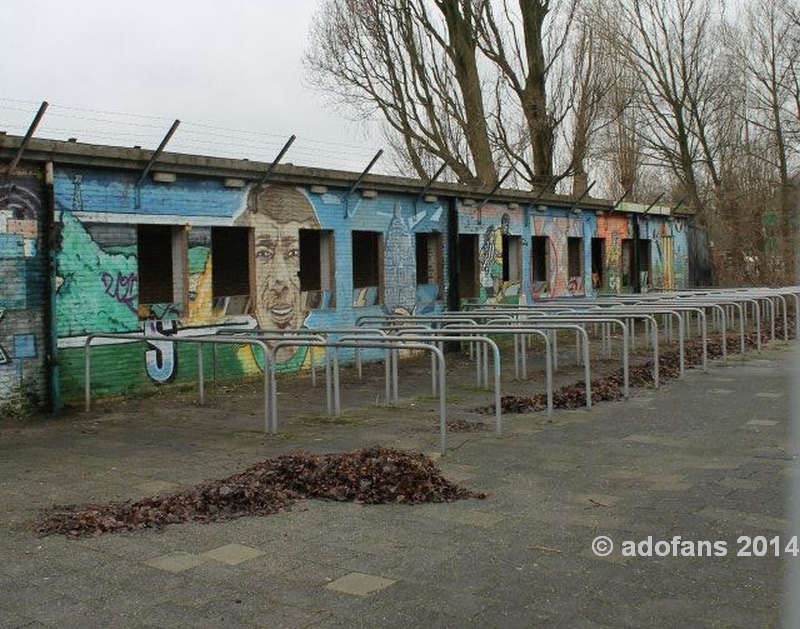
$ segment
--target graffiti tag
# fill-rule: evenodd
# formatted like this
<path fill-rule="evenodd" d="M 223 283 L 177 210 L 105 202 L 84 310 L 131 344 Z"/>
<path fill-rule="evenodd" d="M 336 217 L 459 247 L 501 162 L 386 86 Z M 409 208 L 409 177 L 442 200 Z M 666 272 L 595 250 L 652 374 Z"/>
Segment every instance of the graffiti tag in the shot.
<path fill-rule="evenodd" d="M 177 354 L 174 342 L 166 341 L 147 341 L 148 348 L 145 353 L 145 363 L 148 376 L 156 383 L 167 383 L 172 381 L 177 374 Z M 146 336 L 158 335 L 166 337 L 177 334 L 178 329 L 175 321 L 146 321 L 143 330 Z"/>
<path fill-rule="evenodd" d="M 135 304 L 138 296 L 136 290 L 136 286 L 138 282 L 138 275 L 134 273 L 124 274 L 118 271 L 115 277 L 110 273 L 104 271 L 101 275 L 101 281 L 104 286 L 106 294 L 113 298 L 118 302 L 125 305 L 133 312 L 137 312 Z"/>
<path fill-rule="evenodd" d="M 148 318 L 158 320 L 167 320 L 176 318 L 180 316 L 182 309 L 182 304 L 170 303 L 157 303 L 149 305 Z"/>

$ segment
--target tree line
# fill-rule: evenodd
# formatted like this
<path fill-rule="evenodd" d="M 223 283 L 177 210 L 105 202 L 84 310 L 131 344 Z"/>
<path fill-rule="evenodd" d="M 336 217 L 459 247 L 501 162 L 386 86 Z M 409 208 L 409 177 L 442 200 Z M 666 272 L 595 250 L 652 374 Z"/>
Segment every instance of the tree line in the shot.
<path fill-rule="evenodd" d="M 398 172 L 427 179 L 444 166 L 448 178 L 475 186 L 511 185 L 534 190 L 547 189 L 580 196 L 591 188 L 594 196 L 650 203 L 655 200 L 693 212 L 697 224 L 708 230 L 716 284 L 794 284 L 796 190 L 800 169 L 800 0 L 426 0 L 323 0 L 314 16 L 304 63 L 309 79 L 355 118 L 379 120 Z"/>

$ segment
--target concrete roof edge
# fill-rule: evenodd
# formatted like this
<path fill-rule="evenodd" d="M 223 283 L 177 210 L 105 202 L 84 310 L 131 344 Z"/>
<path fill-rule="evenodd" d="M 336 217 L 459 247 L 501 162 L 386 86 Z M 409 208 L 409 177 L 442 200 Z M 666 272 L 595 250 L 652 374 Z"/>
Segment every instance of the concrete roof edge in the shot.
<path fill-rule="evenodd" d="M 501 189 L 493 192 L 490 186 L 477 187 L 454 183 L 435 182 L 425 191 L 426 181 L 398 176 L 367 174 L 359 185 L 359 189 L 371 188 L 383 193 L 428 194 L 453 199 L 471 199 L 479 203 L 515 203 L 523 206 L 530 205 L 538 198 L 536 204 L 559 208 L 572 207 L 575 201 L 572 197 L 551 193 L 539 194 L 539 190 Z M 120 147 L 59 140 L 32 138 L 22 157 L 22 163 L 52 162 L 63 165 L 143 171 L 155 151 L 138 147 Z M 260 181 L 271 163 L 241 159 L 212 157 L 164 151 L 153 166 L 153 170 L 200 177 L 240 178 L 252 182 Z M 278 163 L 268 178 L 268 182 L 292 185 L 320 185 L 332 188 L 350 188 L 357 180 L 360 173 L 339 170 L 299 166 L 289 163 Z M 24 139 L 20 136 L 0 134 L 0 161 L 11 161 Z M 610 210 L 614 204 L 611 200 L 586 197 L 576 206 L 588 210 Z"/>

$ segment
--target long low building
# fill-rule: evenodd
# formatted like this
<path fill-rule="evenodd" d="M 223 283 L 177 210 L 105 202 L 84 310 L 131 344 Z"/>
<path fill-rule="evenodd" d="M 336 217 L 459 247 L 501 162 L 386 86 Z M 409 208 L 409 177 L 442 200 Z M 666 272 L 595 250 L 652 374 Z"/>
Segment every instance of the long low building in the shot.
<path fill-rule="evenodd" d="M 108 342 L 93 350 L 93 392 L 103 395 L 127 394 L 197 377 L 197 352 L 167 339 L 173 335 L 214 331 L 227 326 L 275 329 L 348 327 L 363 315 L 388 313 L 426 313 L 485 303 L 530 304 L 545 298 L 686 288 L 693 283 L 691 261 L 704 241 L 689 216 L 664 207 L 560 196 L 547 190 L 484 189 L 431 181 L 191 155 L 0 135 L 0 155 L 8 173 L 0 182 L 0 410 L 31 404 L 55 410 L 83 395 L 83 347 L 87 334 L 143 332 L 165 336 L 164 344 Z M 247 346 L 219 348 L 216 364 L 226 378 L 259 372 L 264 364 Z M 278 355 L 281 371 L 301 370 L 310 360 L 304 351 L 285 350 Z"/>

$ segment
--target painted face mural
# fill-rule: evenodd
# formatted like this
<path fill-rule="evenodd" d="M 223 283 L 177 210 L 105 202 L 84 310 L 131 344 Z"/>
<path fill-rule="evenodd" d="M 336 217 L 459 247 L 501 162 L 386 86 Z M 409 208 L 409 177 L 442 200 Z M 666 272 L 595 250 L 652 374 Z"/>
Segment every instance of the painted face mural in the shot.
<path fill-rule="evenodd" d="M 250 194 L 247 210 L 237 219 L 237 224 L 250 226 L 254 229 L 256 285 L 254 310 L 259 328 L 267 329 L 299 329 L 310 311 L 300 287 L 300 256 L 299 233 L 300 229 L 319 229 L 320 225 L 313 207 L 302 193 L 292 188 L 271 186 L 260 190 L 256 188 Z M 279 351 L 278 362 L 284 362 L 292 357 L 293 350 Z"/>

